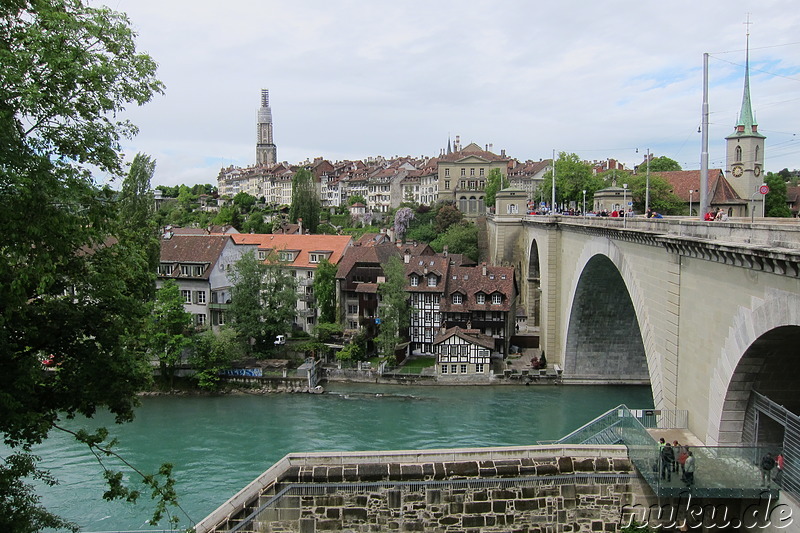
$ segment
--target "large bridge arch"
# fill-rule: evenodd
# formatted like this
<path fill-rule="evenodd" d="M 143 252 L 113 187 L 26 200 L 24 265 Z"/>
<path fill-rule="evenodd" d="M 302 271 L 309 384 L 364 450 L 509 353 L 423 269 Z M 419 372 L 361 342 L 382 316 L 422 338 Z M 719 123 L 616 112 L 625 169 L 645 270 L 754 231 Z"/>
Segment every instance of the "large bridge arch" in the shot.
<path fill-rule="evenodd" d="M 595 254 L 587 261 L 578 277 L 571 303 L 564 348 L 564 373 L 572 379 L 581 378 L 601 379 L 611 381 L 649 381 L 650 376 L 639 324 L 630 294 L 617 266 L 605 254 Z"/>
<path fill-rule="evenodd" d="M 797 377 L 800 373 L 800 356 L 797 351 L 800 344 L 800 294 L 776 290 L 769 293 L 766 299 L 753 299 L 751 307 L 738 309 L 726 339 L 721 348 L 711 377 L 706 438 L 707 444 L 737 444 L 742 442 L 745 417 L 752 392 L 757 391 L 796 413 L 800 413 L 800 398 L 797 394 Z"/>

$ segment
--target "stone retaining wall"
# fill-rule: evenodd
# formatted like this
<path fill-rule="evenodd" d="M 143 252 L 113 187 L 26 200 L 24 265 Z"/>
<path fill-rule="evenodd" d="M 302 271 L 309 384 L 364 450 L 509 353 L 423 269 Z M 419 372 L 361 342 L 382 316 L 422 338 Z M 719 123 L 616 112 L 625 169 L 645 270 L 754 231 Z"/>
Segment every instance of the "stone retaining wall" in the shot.
<path fill-rule="evenodd" d="M 397 452 L 395 457 L 374 456 L 351 462 L 310 457 L 302 461 L 294 453 L 271 477 L 273 484 L 237 514 L 220 508 L 219 516 L 227 514 L 229 521 L 209 527 L 200 523 L 197 532 L 225 531 L 259 508 L 264 508 L 240 531 L 287 533 L 402 531 L 466 532 L 575 533 L 585 531 L 608 532 L 619 531 L 622 506 L 647 502 L 646 490 L 621 447 L 586 448 L 584 454 L 563 454 L 569 450 L 546 447 L 525 447 L 524 453 L 515 453 L 472 450 L 444 452 Z M 211 516 L 203 522 L 211 524 Z"/>

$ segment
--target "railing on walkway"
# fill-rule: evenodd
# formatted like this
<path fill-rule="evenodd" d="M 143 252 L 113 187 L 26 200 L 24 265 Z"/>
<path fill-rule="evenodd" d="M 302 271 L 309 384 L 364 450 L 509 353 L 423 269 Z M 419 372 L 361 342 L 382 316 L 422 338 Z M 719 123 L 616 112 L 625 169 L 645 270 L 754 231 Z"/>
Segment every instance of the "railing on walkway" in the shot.
<path fill-rule="evenodd" d="M 635 409 L 630 411 L 642 424 L 645 428 L 652 429 L 683 429 L 688 428 L 688 410 L 645 409 Z"/>
<path fill-rule="evenodd" d="M 674 462 L 666 464 L 662 457 L 662 449 L 650 434 L 642 421 L 641 410 L 630 410 L 624 405 L 619 405 L 553 444 L 596 444 L 613 439 L 626 446 L 629 458 L 657 496 L 662 497 L 677 496 L 688 491 L 696 497 L 757 499 L 766 490 L 777 496 L 777 487 L 774 481 L 768 486 L 762 486 L 760 463 L 761 457 L 772 449 L 755 446 L 689 446 L 695 461 L 694 481 L 690 486 L 682 481 L 680 467 L 674 472 Z M 644 417 L 646 421 L 659 421 L 657 415 Z"/>

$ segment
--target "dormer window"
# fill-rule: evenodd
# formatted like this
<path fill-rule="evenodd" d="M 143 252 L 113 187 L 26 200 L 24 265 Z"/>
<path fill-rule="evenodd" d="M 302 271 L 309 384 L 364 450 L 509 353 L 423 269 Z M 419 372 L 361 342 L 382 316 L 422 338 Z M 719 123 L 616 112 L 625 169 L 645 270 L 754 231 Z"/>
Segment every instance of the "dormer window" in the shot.
<path fill-rule="evenodd" d="M 481 305 L 485 304 L 486 298 L 485 299 L 485 294 L 481 293 L 480 293 L 476 295 L 476 303 L 480 305 Z"/>
<path fill-rule="evenodd" d="M 495 305 L 500 305 L 502 302 L 502 295 L 499 293 L 496 293 L 492 294 L 492 304 Z"/>
<path fill-rule="evenodd" d="M 282 262 L 290 262 L 294 261 L 294 253 L 290 252 L 280 252 L 279 256 L 279 260 Z"/>
<path fill-rule="evenodd" d="M 309 255 L 309 262 L 312 263 L 319 263 L 320 259 L 320 254 L 313 254 L 313 253 Z"/>
<path fill-rule="evenodd" d="M 265 260 L 266 258 L 266 251 L 260 250 L 259 249 L 258 255 L 258 259 L 261 260 Z"/>
<path fill-rule="evenodd" d="M 432 275 L 428 277 L 428 281 L 427 285 L 430 287 L 435 287 L 437 284 L 437 279 L 435 275 Z"/>
<path fill-rule="evenodd" d="M 413 287 L 415 287 L 419 285 L 419 277 L 415 275 L 412 275 L 410 278 L 410 285 Z"/>
<path fill-rule="evenodd" d="M 458 305 L 462 304 L 463 300 L 463 298 L 461 294 L 456 293 L 452 295 L 452 303 Z"/>

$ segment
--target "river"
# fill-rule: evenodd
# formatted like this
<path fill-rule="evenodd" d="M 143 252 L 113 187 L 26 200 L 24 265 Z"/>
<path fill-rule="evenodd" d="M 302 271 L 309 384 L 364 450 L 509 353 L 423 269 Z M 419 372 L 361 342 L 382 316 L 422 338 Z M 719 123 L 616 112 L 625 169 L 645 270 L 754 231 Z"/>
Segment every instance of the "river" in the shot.
<path fill-rule="evenodd" d="M 117 449 L 128 460 L 143 469 L 153 471 L 163 462 L 173 462 L 180 503 L 186 514 L 178 512 L 185 528 L 200 520 L 289 452 L 374 450 L 529 445 L 541 440 L 558 438 L 622 402 L 633 408 L 653 407 L 649 387 L 615 386 L 426 386 L 420 387 L 333 383 L 322 395 L 298 394 L 145 397 L 133 423 L 111 428 L 120 441 Z M 62 516 L 77 523 L 86 531 L 151 530 L 146 520 L 152 513 L 146 493 L 137 505 L 102 501 L 102 474 L 96 460 L 67 435 L 54 433 L 46 443 L 35 450 L 61 484 L 40 489 L 45 506 Z M 105 413 L 90 420 L 64 421 L 67 428 L 113 426 L 113 419 Z"/>

